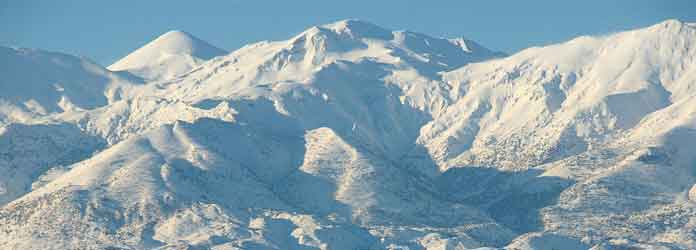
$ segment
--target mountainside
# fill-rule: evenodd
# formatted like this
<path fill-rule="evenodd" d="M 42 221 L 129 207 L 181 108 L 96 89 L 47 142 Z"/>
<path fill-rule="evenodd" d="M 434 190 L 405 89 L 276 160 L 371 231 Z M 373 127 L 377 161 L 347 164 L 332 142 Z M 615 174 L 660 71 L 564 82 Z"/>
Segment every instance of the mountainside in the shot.
<path fill-rule="evenodd" d="M 693 25 L 671 20 L 646 28 L 600 37 L 581 37 L 562 44 L 528 49 L 507 58 L 478 64 L 472 64 L 445 74 L 444 78 L 462 97 L 438 118 L 423 127 L 418 142 L 426 147 L 442 170 L 463 166 L 492 166 L 515 171 L 533 169 L 544 171 L 542 176 L 556 176 L 570 181 L 572 185 L 561 191 L 556 204 L 542 209 L 539 214 L 544 230 L 569 235 L 591 242 L 624 238 L 648 242 L 668 242 L 687 249 L 694 247 L 693 223 L 690 219 L 695 210 L 686 195 L 694 184 L 694 153 L 688 142 L 693 140 L 696 110 L 693 105 L 696 67 L 696 30 Z"/>
<path fill-rule="evenodd" d="M 581 37 L 562 44 L 528 49 L 507 58 L 486 63 L 470 65 L 445 74 L 445 80 L 461 98 L 447 110 L 445 115 L 425 127 L 419 141 L 426 145 L 443 167 L 488 164 L 517 168 L 536 165 L 564 158 L 584 151 L 595 145 L 601 145 L 640 125 L 641 120 L 652 113 L 692 98 L 696 87 L 696 74 L 695 30 L 691 26 L 672 20 L 648 28 L 620 33 L 605 37 Z M 491 149 L 515 147 L 495 152 Z"/>
<path fill-rule="evenodd" d="M 150 81 L 155 80 L 166 80 L 187 72 L 201 63 L 214 57 L 228 54 L 225 50 L 216 47 L 185 32 L 174 30 L 164 34 L 142 47 L 136 50 L 109 66 L 108 69 L 114 71 L 126 71 Z"/>
<path fill-rule="evenodd" d="M 74 110 L 92 109 L 103 106 L 111 102 L 122 98 L 122 93 L 130 87 L 142 83 L 131 75 L 113 73 L 86 59 L 65 54 L 31 49 L 0 47 L 0 74 L 3 76 L 0 81 L 0 124 L 16 121 L 27 121 L 33 117 Z"/>
<path fill-rule="evenodd" d="M 393 31 L 359 20 L 346 20 L 311 28 L 285 41 L 267 41 L 251 44 L 229 54 L 183 32 L 169 32 L 106 69 L 91 70 L 118 80 L 69 84 L 76 92 L 93 85 L 104 86 L 89 94 L 106 99 L 92 103 L 71 101 L 81 108 L 59 108 L 21 119 L 9 119 L 0 129 L 0 168 L 10 173 L 0 179 L 0 248 L 17 249 L 480 249 L 690 249 L 696 247 L 696 97 L 696 26 L 671 19 L 650 27 L 599 37 L 580 37 L 562 44 L 532 48 L 507 56 L 465 39 L 442 39 L 407 31 Z M 5 96 L 12 105 L 0 105 L 0 110 L 29 109 L 27 101 L 43 97 L 43 92 L 29 92 Z M 14 66 L 23 61 L 13 57 L 2 62 Z M 37 66 L 56 61 L 37 58 Z M 45 105 L 56 103 L 54 99 L 35 101 Z M 72 71 L 61 70 L 49 81 Z"/>

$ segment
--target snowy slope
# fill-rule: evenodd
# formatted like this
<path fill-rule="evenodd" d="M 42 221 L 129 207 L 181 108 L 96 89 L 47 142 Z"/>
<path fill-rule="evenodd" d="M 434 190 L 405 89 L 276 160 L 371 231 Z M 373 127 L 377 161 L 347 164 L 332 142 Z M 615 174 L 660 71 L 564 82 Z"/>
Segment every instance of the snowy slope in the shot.
<path fill-rule="evenodd" d="M 279 213 L 311 212 L 310 220 L 325 220 L 331 229 L 354 220 L 354 234 L 364 234 L 371 227 L 376 234 L 395 234 L 392 226 L 381 226 L 398 221 L 404 225 L 417 225 L 419 232 L 398 232 L 407 236 L 391 239 L 395 243 L 404 244 L 411 240 L 412 235 L 435 237 L 442 233 L 459 235 L 460 239 L 445 239 L 433 241 L 465 242 L 469 245 L 501 244 L 511 238 L 512 233 L 475 208 L 450 202 L 434 194 L 435 188 L 421 172 L 434 174 L 433 166 L 415 171 L 398 163 L 400 156 L 411 151 L 419 126 L 429 120 L 431 110 L 438 111 L 447 104 L 446 90 L 440 89 L 435 101 L 430 102 L 429 84 L 440 79 L 436 72 L 499 55 L 466 40 L 437 39 L 410 32 L 393 32 L 361 21 L 349 20 L 329 25 L 315 27 L 287 41 L 261 43 L 206 63 L 196 70 L 177 79 L 143 86 L 138 96 L 99 109 L 55 117 L 75 123 L 89 133 L 98 135 L 115 144 L 94 158 L 77 165 L 64 175 L 65 180 L 78 181 L 92 175 L 79 169 L 102 172 L 88 184 L 61 183 L 59 179 L 8 206 L 14 211 L 61 192 L 67 187 L 87 185 L 85 192 L 92 193 L 90 186 L 104 186 L 113 193 L 128 193 L 108 187 L 109 173 L 137 171 L 129 177 L 133 183 L 151 183 L 151 177 L 143 176 L 140 169 L 158 168 L 163 164 L 201 164 L 200 168 L 212 168 L 212 163 L 198 161 L 208 157 L 226 159 L 220 168 L 229 169 L 231 163 L 248 169 L 248 176 L 236 178 L 257 180 L 258 184 L 240 184 L 230 180 L 220 180 L 252 190 L 270 189 L 274 193 L 268 199 L 282 200 L 283 204 L 270 206 Z M 193 121 L 192 133 L 207 132 L 199 142 L 169 138 L 166 124 L 176 122 L 170 118 Z M 119 158 L 130 159 L 129 154 L 145 155 L 146 160 L 124 165 L 133 170 L 120 170 L 108 160 L 111 155 L 127 155 Z M 243 193 L 229 193 L 234 200 L 244 200 L 234 205 L 243 208 L 259 208 L 260 204 L 247 200 Z M 321 163 L 334 157 L 346 157 L 349 161 L 336 163 L 343 173 L 327 174 L 330 166 Z M 181 147 L 176 151 L 143 148 L 131 142 L 144 140 L 152 147 Z M 342 149 L 324 156 L 322 144 L 343 144 Z M 338 193 L 322 192 L 315 195 L 295 195 L 323 189 L 327 185 L 336 187 Z M 144 214 L 158 212 L 158 204 L 147 198 Z M 234 82 L 225 79 L 265 74 L 262 79 Z M 6 237 L 24 239 L 33 236 L 20 225 L 18 234 Z M 114 201 L 119 207 L 128 207 L 130 195 Z M 158 193 L 174 187 L 154 181 Z M 353 249 L 349 240 L 334 246 L 340 249 Z M 136 139 L 146 131 L 157 139 Z M 306 140 L 308 149 L 285 153 L 282 149 L 303 149 Z M 186 150 L 209 151 L 206 157 Z M 186 89 L 199 86 L 207 88 L 192 93 Z M 148 238 L 136 239 L 135 243 L 147 245 Z M 115 229 L 131 231 L 132 223 Z M 367 243 L 380 245 L 371 234 Z M 172 245 L 177 241 L 164 240 L 158 244 Z M 144 194 L 153 192 L 136 188 L 135 193 Z M 80 221 L 81 226 L 95 225 L 90 221 Z M 447 229 L 455 225 L 469 225 L 460 229 Z M 216 119 L 202 123 L 202 116 Z M 186 209 L 196 209 L 187 204 L 179 204 Z M 485 236 L 483 232 L 499 234 L 500 236 Z M 193 158 L 177 159 L 188 153 Z M 223 237 L 216 231 L 208 236 Z M 320 140 L 322 145 L 310 144 L 314 140 Z M 199 126 L 219 126 L 221 130 Z M 173 128 L 187 127 L 178 122 Z M 59 236 L 46 242 L 61 241 Z M 238 73 L 235 67 L 247 67 Z M 171 211 L 161 216 L 175 216 Z M 186 188 L 200 189 L 197 184 Z M 394 116 L 384 120 L 385 113 Z M 431 45 L 436 53 L 426 50 Z M 446 218 L 458 218 L 456 223 Z M 319 162 L 312 163 L 318 154 Z M 13 241 L 6 244 L 24 244 Z M 218 119 L 234 122 L 229 124 Z"/>
<path fill-rule="evenodd" d="M 686 196 L 696 180 L 693 169 L 696 160 L 693 156 L 694 120 L 693 92 L 696 82 L 696 29 L 692 26 L 672 19 L 650 27 L 601 37 L 581 37 L 562 44 L 529 49 L 504 59 L 469 65 L 445 75 L 445 79 L 461 97 L 438 118 L 423 127 L 418 141 L 426 147 L 442 170 L 470 165 L 487 166 L 518 171 L 531 168 L 544 171 L 543 176 L 556 176 L 570 181 L 572 185 L 563 188 L 545 187 L 552 193 L 559 193 L 557 204 L 541 209 L 540 214 L 544 230 L 574 237 L 593 244 L 611 239 L 629 239 L 645 243 L 660 242 L 687 249 L 694 247 L 693 221 L 694 207 Z"/>
<path fill-rule="evenodd" d="M 14 123 L 0 128 L 0 172 L 4 173 L 0 177 L 0 205 L 3 205 L 17 198 L 66 171 L 67 166 L 90 157 L 92 153 L 103 147 L 104 143 L 100 138 L 87 135 L 71 124 L 60 123 L 56 124 L 18 124 Z"/>
<path fill-rule="evenodd" d="M 696 244 L 696 174 L 693 169 L 696 158 L 696 97 L 696 27 L 672 19 L 650 27 L 599 37 L 582 37 L 560 44 L 528 49 L 508 57 L 465 39 L 443 39 L 406 31 L 393 31 L 359 20 L 346 20 L 311 28 L 285 41 L 259 42 L 230 53 L 214 53 L 206 43 L 181 32 L 167 33 L 117 63 L 126 71 L 154 81 L 131 88 L 107 103 L 27 120 L 28 124 L 10 123 L 0 131 L 0 166 L 11 170 L 17 178 L 0 179 L 5 185 L 5 205 L 0 208 L 0 248 L 17 249 L 567 249 L 643 248 L 648 249 L 693 249 Z M 25 156 L 39 154 L 35 160 Z"/>
<path fill-rule="evenodd" d="M 331 176 L 310 171 L 307 167 L 292 169 L 303 161 L 303 138 L 275 128 L 228 123 L 210 119 L 202 119 L 194 123 L 176 123 L 121 142 L 87 160 L 74 165 L 69 171 L 48 184 L 5 206 L 0 212 L 3 228 L 2 247 L 27 249 L 44 247 L 70 249 L 76 248 L 133 247 L 137 249 L 163 247 L 185 243 L 205 247 L 224 245 L 241 247 L 272 248 L 329 246 L 333 249 L 382 248 L 379 239 L 367 232 L 369 228 L 381 233 L 391 233 L 391 229 L 373 223 L 391 225 L 386 219 L 405 225 L 421 225 L 425 223 L 442 227 L 459 224 L 468 226 L 458 229 L 448 229 L 448 234 L 459 234 L 464 238 L 470 238 L 466 233 L 496 232 L 496 226 L 484 214 L 467 207 L 438 200 L 415 187 L 411 193 L 431 201 L 434 207 L 422 212 L 429 220 L 412 215 L 410 211 L 398 212 L 393 205 L 408 204 L 411 197 L 399 191 L 418 183 L 403 183 L 398 178 L 386 183 L 371 183 L 363 168 L 386 167 L 373 165 L 365 158 L 356 160 L 365 162 L 356 165 L 344 179 L 354 178 L 369 185 L 390 185 L 397 190 L 381 189 L 355 184 L 345 179 L 342 195 L 320 188 L 312 188 L 301 185 L 331 185 Z M 70 228 L 67 237 L 78 237 L 76 233 L 93 236 L 76 242 L 67 240 L 60 228 Z M 456 217 L 456 221 L 438 221 L 439 216 Z M 38 234 L 33 230 L 40 224 L 43 232 Z M 248 148 L 229 152 L 228 148 Z M 444 229 L 422 228 L 436 232 Z M 363 188 L 365 193 L 350 189 Z M 309 201 L 324 207 L 313 207 Z M 301 192 L 304 196 L 296 196 L 293 192 Z M 51 209 L 36 209 L 46 205 Z M 471 239 L 469 244 L 481 244 Z M 312 163 L 306 158 L 304 166 Z M 373 208 L 373 202 L 382 203 Z M 397 176 L 404 173 L 393 172 Z"/>
<path fill-rule="evenodd" d="M 35 116 L 67 111 L 96 108 L 122 98 L 122 93 L 129 88 L 140 83 L 136 78 L 130 75 L 113 73 L 86 59 L 65 54 L 32 49 L 0 47 L 0 99 L 0 124 L 15 121 L 25 121 Z"/>
<path fill-rule="evenodd" d="M 692 26 L 671 20 L 643 29 L 624 32 L 604 37 L 581 37 L 562 44 L 528 49 L 507 58 L 490 62 L 470 65 L 446 74 L 445 80 L 461 98 L 445 112 L 443 116 L 424 127 L 419 142 L 423 143 L 443 168 L 459 165 L 475 164 L 489 164 L 514 167 L 532 166 L 583 152 L 595 145 L 599 145 L 636 127 L 641 120 L 654 112 L 691 98 L 695 87 L 696 56 L 694 36 L 696 32 Z"/>
<path fill-rule="evenodd" d="M 287 41 L 263 42 L 252 44 L 230 54 L 210 61 L 181 78 L 151 86 L 156 95 L 194 103 L 209 99 L 217 99 L 261 93 L 262 88 L 269 88 L 273 84 L 300 82 L 306 82 L 341 63 L 358 64 L 361 70 L 368 74 L 378 74 L 385 71 L 380 77 L 386 82 L 397 86 L 402 93 L 405 102 L 429 113 L 438 112 L 449 100 L 447 90 L 433 79 L 439 79 L 437 72 L 456 68 L 470 62 L 475 62 L 502 55 L 484 48 L 475 43 L 464 39 L 450 40 L 429 37 L 421 34 L 404 31 L 391 31 L 360 20 L 347 20 L 332 24 L 313 27 Z M 355 72 L 359 75 L 363 72 Z"/>
<path fill-rule="evenodd" d="M 0 170 L 3 174 L 0 178 L 0 204 L 4 204 L 32 190 L 37 184 L 48 181 L 56 175 L 63 172 L 67 166 L 90 157 L 92 153 L 103 147 L 103 139 L 86 133 L 75 124 L 46 118 L 59 114 L 63 115 L 78 114 L 87 110 L 103 107 L 127 97 L 128 93 L 143 83 L 138 78 L 126 73 L 114 73 L 86 59 L 60 53 L 31 49 L 0 47 L 0 74 L 4 77 L 0 78 Z"/>
<path fill-rule="evenodd" d="M 126 71 L 143 78 L 147 80 L 160 80 L 172 78 L 189 71 L 203 62 L 217 56 L 225 55 L 227 52 L 212 45 L 183 31 L 174 30 L 166 33 L 114 63 L 107 68 L 113 71 Z"/>

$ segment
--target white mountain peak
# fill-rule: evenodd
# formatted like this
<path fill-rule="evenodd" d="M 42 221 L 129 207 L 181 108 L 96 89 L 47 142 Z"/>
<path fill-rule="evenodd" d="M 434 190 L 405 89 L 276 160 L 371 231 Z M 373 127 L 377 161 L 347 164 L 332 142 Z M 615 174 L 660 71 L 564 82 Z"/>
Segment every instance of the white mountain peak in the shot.
<path fill-rule="evenodd" d="M 177 30 L 173 30 L 163 34 L 144 46 L 136 50 L 108 67 L 109 70 L 116 71 L 128 71 L 134 74 L 149 80 L 160 80 L 170 78 L 185 73 L 202 62 L 217 56 L 228 54 L 225 50 L 216 47 L 186 32 Z"/>
<path fill-rule="evenodd" d="M 164 53 L 181 54 L 188 54 L 203 59 L 209 59 L 227 52 L 214 46 L 184 31 L 177 30 L 173 30 L 165 33 L 150 43 L 148 49 L 156 49 Z"/>
<path fill-rule="evenodd" d="M 343 34 L 348 35 L 355 38 L 370 38 L 377 39 L 388 40 L 392 38 L 392 31 L 369 22 L 357 19 L 347 19 L 325 25 L 319 27 L 321 27 L 329 29 L 339 34 Z"/>

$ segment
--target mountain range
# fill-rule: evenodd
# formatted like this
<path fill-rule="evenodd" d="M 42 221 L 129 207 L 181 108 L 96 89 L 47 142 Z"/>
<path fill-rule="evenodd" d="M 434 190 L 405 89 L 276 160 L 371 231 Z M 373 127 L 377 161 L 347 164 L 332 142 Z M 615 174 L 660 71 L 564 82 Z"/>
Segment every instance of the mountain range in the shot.
<path fill-rule="evenodd" d="M 529 48 L 509 56 L 464 38 L 444 39 L 408 31 L 394 31 L 360 20 L 350 19 L 311 28 L 285 41 L 262 41 L 228 52 L 182 31 L 169 31 L 106 68 L 82 57 L 34 49 L 0 47 L 0 173 L 0 249 L 98 249 L 121 250 L 384 249 L 436 250 L 493 249 L 519 250 L 688 249 L 696 249 L 696 25 L 671 19 L 648 27 L 600 36 L 582 36 L 560 44 Z"/>

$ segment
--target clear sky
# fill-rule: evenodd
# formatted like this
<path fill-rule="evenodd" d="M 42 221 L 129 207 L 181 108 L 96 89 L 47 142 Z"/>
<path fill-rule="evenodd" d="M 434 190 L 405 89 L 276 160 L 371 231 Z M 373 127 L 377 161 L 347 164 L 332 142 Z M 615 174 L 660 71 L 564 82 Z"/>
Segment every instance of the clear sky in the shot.
<path fill-rule="evenodd" d="M 646 26 L 671 18 L 696 23 L 696 0 L 501 0 L 470 1 L 460 0 L 443 1 L 431 0 L 410 1 L 372 0 L 331 1 L 327 0 L 279 0 L 275 1 L 253 0 L 212 0 L 208 1 L 150 0 L 0 0 L 0 45 L 36 48 L 65 52 L 88 57 L 106 66 L 168 30 L 177 29 L 186 31 L 221 48 L 232 50 L 255 41 L 285 39 L 309 27 L 348 18 L 359 18 L 391 29 L 416 31 L 434 36 L 451 37 L 463 36 L 476 41 L 489 48 L 511 53 L 527 47 L 563 41 L 579 35 L 602 34 Z"/>

